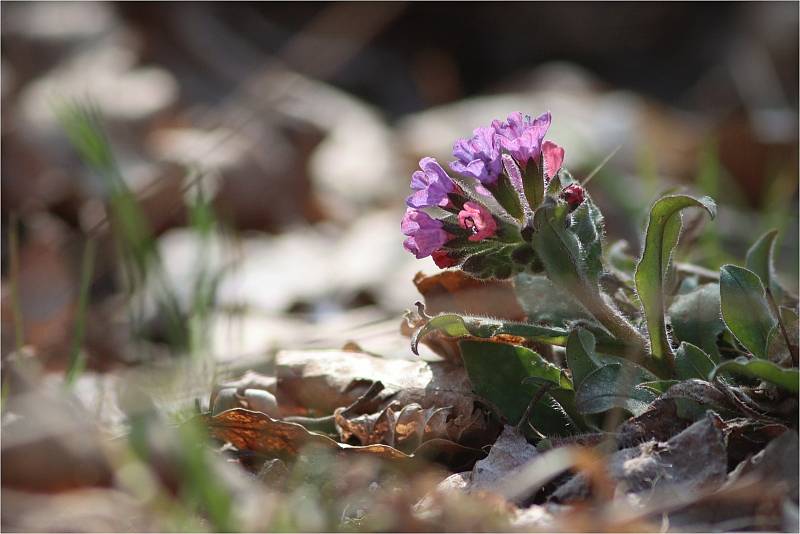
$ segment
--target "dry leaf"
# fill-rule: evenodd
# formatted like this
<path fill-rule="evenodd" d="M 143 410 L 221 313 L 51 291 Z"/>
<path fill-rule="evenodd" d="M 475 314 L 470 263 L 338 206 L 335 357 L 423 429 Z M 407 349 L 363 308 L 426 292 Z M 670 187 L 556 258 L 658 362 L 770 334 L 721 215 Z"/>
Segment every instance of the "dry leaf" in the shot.
<path fill-rule="evenodd" d="M 727 471 L 725 424 L 717 415 L 709 411 L 705 417 L 666 442 L 649 441 L 634 447 L 620 450 L 610 456 L 607 463 L 608 472 L 618 485 L 617 490 L 629 493 L 642 493 L 645 498 L 648 492 L 655 489 L 673 488 L 676 492 L 695 492 L 717 486 L 724 482 Z M 552 496 L 558 503 L 586 499 L 591 493 L 584 476 L 579 474 L 573 477 L 556 489 Z"/>
<path fill-rule="evenodd" d="M 402 450 L 414 449 L 429 439 L 442 438 L 457 441 L 460 436 L 454 425 L 447 425 L 451 409 L 447 407 L 425 409 L 416 402 L 403 406 L 395 401 L 381 411 L 376 413 L 359 415 L 347 418 L 343 410 L 337 410 L 334 417 L 343 442 L 354 438 L 362 445 L 383 443 Z M 448 426 L 454 430 L 453 435 L 448 432 Z"/>
<path fill-rule="evenodd" d="M 340 443 L 321 434 L 310 432 L 299 424 L 274 419 L 265 414 L 241 409 L 232 409 L 215 416 L 201 416 L 204 423 L 213 437 L 230 443 L 238 449 L 251 451 L 271 457 L 290 459 L 296 457 L 305 447 L 315 447 L 334 452 L 363 455 L 394 461 L 404 461 L 420 458 L 458 464 L 464 462 L 465 456 L 474 459 L 482 454 L 479 450 L 471 449 L 450 441 L 438 439 L 428 441 L 412 454 L 407 454 L 387 445 L 377 444 L 362 446 L 354 446 Z"/>
<path fill-rule="evenodd" d="M 499 424 L 492 418 L 479 397 L 474 394 L 464 367 L 442 362 L 429 363 L 420 361 L 392 360 L 359 353 L 336 351 L 282 351 L 276 357 L 278 380 L 277 397 L 282 413 L 306 414 L 311 411 L 321 414 L 332 414 L 339 408 L 350 405 L 368 390 L 374 382 L 379 381 L 385 386 L 374 398 L 374 404 L 363 404 L 358 411 L 339 414 L 339 423 L 344 432 L 343 439 L 354 437 L 362 444 L 396 442 L 387 432 L 395 432 L 400 424 L 400 442 L 419 434 L 415 429 L 424 427 L 423 440 L 438 437 L 445 437 L 471 447 L 480 448 L 492 442 L 500 431 Z M 390 423 L 396 415 L 399 421 Z M 419 408 L 405 408 L 414 405 Z"/>
<path fill-rule="evenodd" d="M 501 482 L 539 454 L 536 447 L 528 443 L 524 436 L 513 426 L 505 426 L 502 433 L 491 448 L 487 457 L 477 462 L 470 473 L 457 473 L 447 478 L 438 486 L 436 491 L 445 491 L 457 489 L 469 492 L 476 491 L 491 491 Z"/>
<path fill-rule="evenodd" d="M 472 278 L 458 270 L 449 270 L 430 276 L 419 273 L 414 277 L 414 284 L 425 299 L 427 313 L 434 315 L 444 312 L 486 316 L 517 321 L 525 320 L 526 315 L 517 300 L 512 282 L 506 281 L 483 281 Z"/>

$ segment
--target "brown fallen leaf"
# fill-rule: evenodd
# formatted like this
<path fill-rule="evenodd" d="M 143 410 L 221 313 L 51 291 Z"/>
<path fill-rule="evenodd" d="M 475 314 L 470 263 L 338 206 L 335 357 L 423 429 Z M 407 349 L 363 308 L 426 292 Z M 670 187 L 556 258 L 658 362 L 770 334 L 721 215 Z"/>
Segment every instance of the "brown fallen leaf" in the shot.
<path fill-rule="evenodd" d="M 306 415 L 310 413 L 332 414 L 336 408 L 348 406 L 367 391 L 373 382 L 380 381 L 386 386 L 379 398 L 386 400 L 398 391 L 408 388 L 424 388 L 431 382 L 433 374 L 426 362 L 378 358 L 369 354 L 334 350 L 308 350 L 304 351 L 281 351 L 276 355 L 277 395 L 279 405 L 285 414 Z"/>
<path fill-rule="evenodd" d="M 741 462 L 731 474 L 724 487 L 729 487 L 739 480 L 749 476 L 770 485 L 783 484 L 788 497 L 796 502 L 799 496 L 800 485 L 798 481 L 800 477 L 800 468 L 798 464 L 799 450 L 798 434 L 794 431 L 786 429 L 780 436 L 773 440 L 759 453 Z"/>
<path fill-rule="evenodd" d="M 789 430 L 785 425 L 778 423 L 767 423 L 747 418 L 735 418 L 726 421 L 728 429 L 728 460 L 730 465 L 742 462 L 757 454 L 782 436 Z"/>
<path fill-rule="evenodd" d="M 449 270 L 430 276 L 419 273 L 414 277 L 414 284 L 425 299 L 426 311 L 432 315 L 446 312 L 485 316 L 518 321 L 524 320 L 526 315 L 517 300 L 512 283 L 507 281 L 482 281 L 470 277 L 459 270 Z"/>
<path fill-rule="evenodd" d="M 496 485 L 539 454 L 535 447 L 529 444 L 516 427 L 506 426 L 490 450 L 488 456 L 476 462 L 471 471 L 454 473 L 438 484 L 435 489 L 427 493 L 415 506 L 416 513 L 422 516 L 434 514 L 448 496 L 455 494 L 471 495 L 501 509 L 521 515 L 514 505 L 495 491 Z M 527 525 L 540 527 L 552 522 L 552 517 L 544 517 L 534 519 L 532 511 L 519 521 L 519 527 Z"/>
<path fill-rule="evenodd" d="M 395 400 L 378 413 L 363 414 L 348 418 L 341 409 L 336 411 L 335 416 L 336 425 L 344 442 L 354 438 L 362 445 L 383 443 L 402 450 L 414 449 L 429 439 L 442 438 L 457 440 L 460 436 L 454 425 L 449 425 L 454 431 L 452 436 L 448 430 L 448 419 L 451 411 L 451 407 L 432 407 L 426 409 L 414 402 L 403 406 Z"/>
<path fill-rule="evenodd" d="M 617 451 L 608 458 L 607 469 L 611 477 L 617 484 L 617 491 L 641 494 L 643 498 L 651 494 L 651 490 L 671 488 L 678 492 L 696 492 L 721 485 L 725 479 L 727 471 L 725 424 L 717 415 L 709 411 L 706 416 L 666 442 L 648 441 L 637 446 Z M 591 495 L 591 490 L 583 474 L 571 478 L 554 491 L 551 498 L 558 502 L 571 502 L 583 500 Z"/>
<path fill-rule="evenodd" d="M 315 446 L 332 450 L 354 450 L 360 453 L 375 454 L 391 459 L 407 459 L 407 455 L 390 447 L 382 445 L 372 445 L 364 447 L 357 447 L 341 444 L 323 435 L 308 431 L 300 424 L 274 419 L 263 413 L 236 408 L 221 413 L 215 416 L 203 416 L 203 421 L 213 436 L 223 441 L 229 442 L 240 450 L 247 450 L 273 456 L 290 458 L 298 455 L 304 447 Z"/>
<path fill-rule="evenodd" d="M 475 458 L 482 456 L 482 451 L 463 446 L 451 441 L 440 439 L 428 441 L 411 454 L 407 454 L 387 445 L 377 444 L 362 446 L 355 446 L 339 443 L 329 437 L 309 431 L 299 424 L 274 419 L 265 414 L 236 408 L 214 416 L 205 415 L 199 416 L 213 437 L 230 443 L 238 449 L 252 451 L 266 456 L 287 459 L 295 458 L 304 448 L 313 447 L 343 454 L 365 455 L 392 461 L 406 461 L 414 459 L 434 459 L 448 463 L 447 459 L 452 458 L 455 463 L 463 463 L 465 456 Z"/>
<path fill-rule="evenodd" d="M 384 359 L 367 354 L 336 351 L 281 351 L 276 358 L 278 380 L 277 397 L 283 414 L 332 414 L 338 409 L 352 404 L 378 380 L 385 386 L 373 399 L 373 403 L 362 403 L 358 410 L 340 411 L 338 420 L 345 440 L 355 437 L 362 445 L 377 443 L 395 443 L 396 438 L 387 433 L 399 431 L 399 441 L 404 441 L 413 436 L 420 436 L 418 429 L 427 428 L 421 433 L 423 440 L 439 437 L 445 437 L 471 447 L 480 448 L 492 442 L 500 431 L 500 427 L 483 404 L 482 400 L 472 392 L 472 386 L 463 367 L 444 362 L 432 362 Z"/>
<path fill-rule="evenodd" d="M 719 488 L 708 488 L 701 491 L 676 492 L 670 488 L 649 499 L 646 505 L 630 511 L 633 518 L 651 518 L 658 521 L 668 513 L 670 529 L 698 531 L 717 531 L 746 530 L 798 532 L 797 515 L 791 513 L 792 506 L 796 510 L 798 494 L 798 438 L 794 431 L 789 430 L 773 441 L 760 453 L 742 462 L 729 474 L 725 483 Z"/>
<path fill-rule="evenodd" d="M 632 447 L 649 440 L 666 441 L 686 428 L 692 422 L 678 416 L 678 411 L 675 398 L 658 398 L 644 412 L 623 422 L 618 429 L 617 444 L 623 448 Z"/>
<path fill-rule="evenodd" d="M 420 510 L 424 510 L 433 505 L 439 495 L 449 492 L 458 491 L 467 493 L 488 492 L 493 492 L 497 485 L 539 454 L 536 448 L 527 442 L 525 438 L 515 427 L 505 426 L 503 431 L 490 450 L 487 457 L 478 461 L 471 471 L 455 473 L 439 483 L 435 490 L 420 501 L 417 506 Z"/>

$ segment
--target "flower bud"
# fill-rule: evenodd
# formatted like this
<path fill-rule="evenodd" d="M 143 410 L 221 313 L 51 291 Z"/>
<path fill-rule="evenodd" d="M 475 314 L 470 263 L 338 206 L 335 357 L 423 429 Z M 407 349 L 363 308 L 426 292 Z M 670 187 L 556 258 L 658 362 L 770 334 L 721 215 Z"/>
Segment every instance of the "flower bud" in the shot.
<path fill-rule="evenodd" d="M 437 266 L 442 269 L 451 267 L 457 265 L 458 261 L 451 257 L 448 253 L 443 250 L 439 249 L 431 253 L 431 257 Z"/>
<path fill-rule="evenodd" d="M 577 184 L 571 184 L 561 190 L 560 198 L 567 202 L 570 208 L 570 212 L 576 210 L 584 200 L 585 194 L 583 187 Z"/>

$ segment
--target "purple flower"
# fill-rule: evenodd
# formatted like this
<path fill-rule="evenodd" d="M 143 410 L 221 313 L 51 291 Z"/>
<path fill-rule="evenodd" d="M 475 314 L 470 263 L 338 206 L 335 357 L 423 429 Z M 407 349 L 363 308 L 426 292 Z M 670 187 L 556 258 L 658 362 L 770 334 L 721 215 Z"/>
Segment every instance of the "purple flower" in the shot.
<path fill-rule="evenodd" d="M 438 206 L 446 206 L 450 201 L 447 195 L 455 190 L 455 184 L 434 158 L 426 157 L 420 160 L 419 165 L 422 170 L 412 173 L 411 187 L 415 192 L 407 198 L 406 202 L 409 207 L 420 208 Z"/>
<path fill-rule="evenodd" d="M 495 182 L 502 171 L 502 164 L 500 160 L 500 148 L 494 128 L 476 128 L 471 139 L 458 139 L 453 148 L 453 155 L 458 159 L 450 163 L 451 169 L 460 174 L 473 177 L 485 184 L 490 184 Z"/>
<path fill-rule="evenodd" d="M 540 155 L 542 142 L 551 122 L 551 116 L 548 111 L 534 120 L 529 116 L 524 116 L 519 111 L 509 115 L 506 122 L 493 121 L 492 125 L 498 135 L 501 145 L 524 167 L 530 159 L 537 159 Z"/>
<path fill-rule="evenodd" d="M 444 229 L 441 222 L 432 218 L 424 212 L 412 208 L 408 208 L 402 220 L 401 227 L 403 234 L 409 237 L 404 242 L 404 247 L 410 252 L 414 254 L 416 258 L 420 259 L 428 256 L 443 246 L 449 240 L 450 236 Z"/>

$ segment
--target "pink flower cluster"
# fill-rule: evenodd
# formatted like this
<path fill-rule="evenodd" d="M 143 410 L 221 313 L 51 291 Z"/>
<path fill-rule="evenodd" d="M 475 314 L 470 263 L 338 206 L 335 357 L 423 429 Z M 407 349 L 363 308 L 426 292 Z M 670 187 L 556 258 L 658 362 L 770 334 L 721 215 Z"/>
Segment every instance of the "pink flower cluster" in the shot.
<path fill-rule="evenodd" d="M 563 148 L 552 142 L 543 140 L 551 124 L 551 116 L 548 111 L 535 119 L 518 112 L 509 115 L 506 121 L 493 120 L 490 127 L 475 128 L 472 138 L 459 139 L 452 148 L 455 159 L 448 166 L 461 177 L 454 180 L 434 158 L 427 157 L 420 160 L 420 170 L 413 172 L 411 183 L 412 193 L 406 201 L 408 207 L 401 225 L 405 238 L 404 247 L 418 258 L 432 256 L 439 266 L 444 267 L 457 264 L 444 249 L 447 244 L 458 237 L 466 237 L 468 242 L 478 242 L 494 238 L 499 230 L 498 220 L 488 208 L 478 201 L 468 199 L 464 189 L 458 183 L 472 185 L 474 190 L 483 195 L 491 194 L 490 190 L 502 175 L 507 176 L 513 187 L 522 195 L 522 174 L 532 161 L 541 168 L 545 182 L 551 180 L 562 167 L 565 153 Z M 578 185 L 563 191 L 561 197 L 571 204 L 583 202 L 583 192 Z M 451 226 L 446 230 L 446 222 Z"/>

